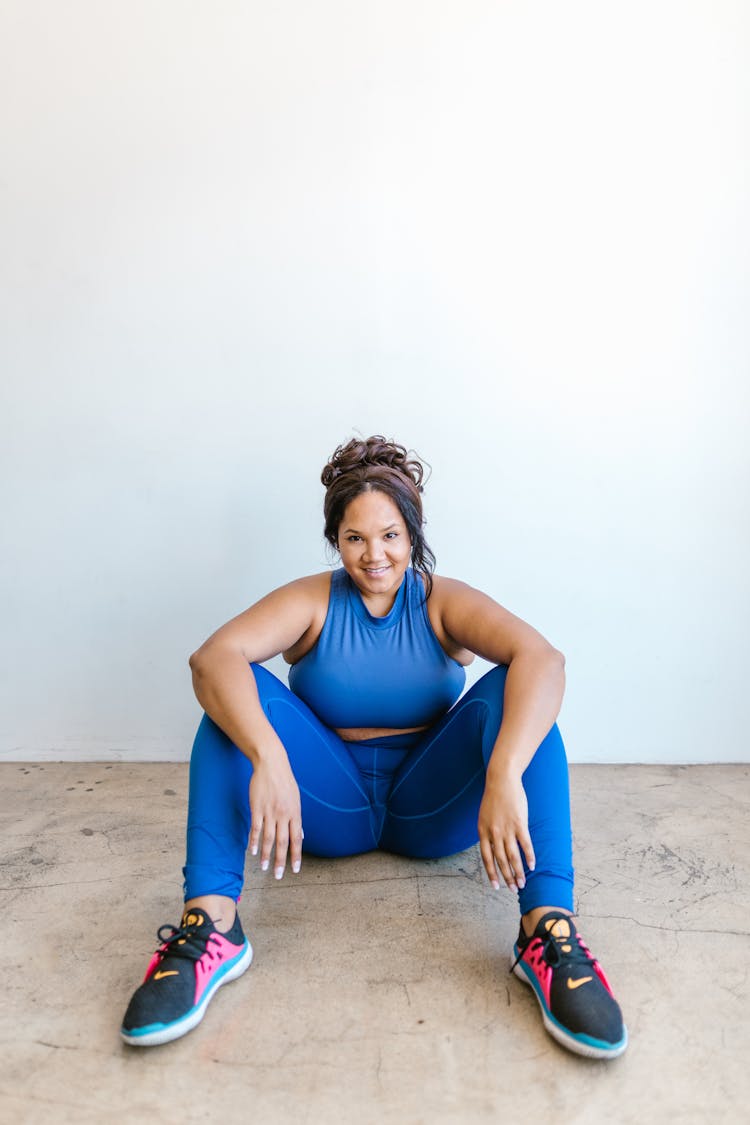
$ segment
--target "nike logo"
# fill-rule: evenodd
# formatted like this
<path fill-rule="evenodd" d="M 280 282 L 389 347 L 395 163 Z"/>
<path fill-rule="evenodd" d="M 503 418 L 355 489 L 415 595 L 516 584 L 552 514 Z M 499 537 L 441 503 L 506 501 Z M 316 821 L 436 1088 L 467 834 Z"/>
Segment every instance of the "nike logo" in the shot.
<path fill-rule="evenodd" d="M 567 985 L 568 989 L 573 990 L 579 987 L 585 983 L 590 981 L 593 979 L 591 976 L 587 976 L 587 977 L 575 979 L 567 978 Z"/>
<path fill-rule="evenodd" d="M 179 975 L 177 970 L 173 971 L 158 971 L 154 973 L 153 979 L 157 980 L 173 975 Z"/>

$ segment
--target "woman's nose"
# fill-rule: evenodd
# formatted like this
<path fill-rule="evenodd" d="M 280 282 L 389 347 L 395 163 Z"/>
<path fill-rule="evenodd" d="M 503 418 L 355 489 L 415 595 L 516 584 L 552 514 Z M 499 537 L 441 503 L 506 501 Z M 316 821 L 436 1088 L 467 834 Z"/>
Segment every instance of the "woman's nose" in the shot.
<path fill-rule="evenodd" d="M 378 541 L 371 543 L 366 543 L 364 555 L 366 561 L 377 561 L 383 557 L 382 544 Z"/>

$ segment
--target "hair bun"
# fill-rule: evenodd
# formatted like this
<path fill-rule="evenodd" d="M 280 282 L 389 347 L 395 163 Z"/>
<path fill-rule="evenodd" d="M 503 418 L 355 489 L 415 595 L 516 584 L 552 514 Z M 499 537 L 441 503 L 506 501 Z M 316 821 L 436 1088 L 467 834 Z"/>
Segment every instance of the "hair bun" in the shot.
<path fill-rule="evenodd" d="M 402 474 L 410 480 L 421 493 L 424 476 L 423 466 L 416 457 L 410 457 L 407 450 L 403 445 L 388 441 L 381 435 L 375 435 L 365 439 L 354 438 L 345 444 L 338 446 L 321 473 L 321 482 L 328 489 L 340 476 L 354 472 L 366 475 L 368 468 L 385 468 Z"/>

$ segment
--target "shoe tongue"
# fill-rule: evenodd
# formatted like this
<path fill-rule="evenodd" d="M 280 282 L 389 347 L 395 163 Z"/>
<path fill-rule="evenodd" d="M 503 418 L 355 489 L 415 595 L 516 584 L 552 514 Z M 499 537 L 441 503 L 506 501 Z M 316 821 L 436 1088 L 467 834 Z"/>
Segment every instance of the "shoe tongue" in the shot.
<path fill-rule="evenodd" d="M 181 922 L 181 928 L 196 927 L 203 926 L 207 919 L 207 916 L 199 910 L 195 909 L 184 910 Z"/>
<path fill-rule="evenodd" d="M 551 914 L 546 916 L 541 920 L 541 924 L 546 932 L 548 932 L 557 939 L 566 940 L 570 938 L 572 934 L 572 927 L 569 919 L 565 916 Z"/>

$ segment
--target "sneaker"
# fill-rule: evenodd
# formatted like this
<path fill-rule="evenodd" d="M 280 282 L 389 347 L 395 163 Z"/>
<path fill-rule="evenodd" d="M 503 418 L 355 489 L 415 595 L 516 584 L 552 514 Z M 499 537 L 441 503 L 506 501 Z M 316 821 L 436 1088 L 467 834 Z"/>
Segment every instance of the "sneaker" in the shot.
<path fill-rule="evenodd" d="M 200 1022 L 214 993 L 221 985 L 238 977 L 250 966 L 253 954 L 252 947 L 243 932 L 238 914 L 230 931 L 225 934 L 218 934 L 211 919 L 197 908 L 184 912 L 179 928 L 168 925 L 159 928 L 158 939 L 162 943 L 151 959 L 143 982 L 133 995 L 123 1020 L 121 1035 L 125 1042 L 134 1046 L 149 1046 L 162 1044 L 183 1036 Z"/>
<path fill-rule="evenodd" d="M 540 1006 L 546 1030 L 563 1046 L 576 1053 L 593 1058 L 614 1058 L 627 1048 L 628 1038 L 620 1010 L 602 968 L 593 957 L 576 929 L 571 917 L 558 911 L 550 911 L 542 917 L 531 937 L 527 937 L 522 924 L 514 950 L 515 959 L 510 968 L 518 977 L 533 988 Z"/>

